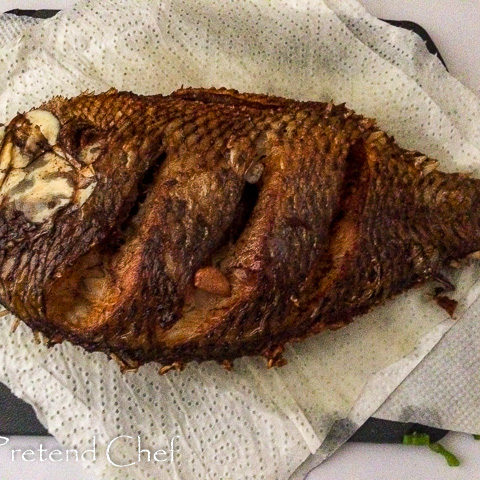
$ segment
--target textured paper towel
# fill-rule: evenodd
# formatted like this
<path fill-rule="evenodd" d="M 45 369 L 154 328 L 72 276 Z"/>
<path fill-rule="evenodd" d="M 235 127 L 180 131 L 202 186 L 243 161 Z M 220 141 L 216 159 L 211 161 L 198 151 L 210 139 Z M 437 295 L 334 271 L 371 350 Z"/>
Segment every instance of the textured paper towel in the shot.
<path fill-rule="evenodd" d="M 130 1 L 80 2 L 75 9 L 3 38 L 0 50 L 0 120 L 9 120 L 17 111 L 27 109 L 55 94 L 74 95 L 85 89 L 100 91 L 113 86 L 142 93 L 168 93 L 181 85 L 224 86 L 303 99 L 345 101 L 359 112 L 376 117 L 381 127 L 394 134 L 404 147 L 418 149 L 439 158 L 444 169 L 478 171 L 479 100 L 445 73 L 442 66 L 409 34 L 400 34 L 367 15 L 356 2 L 296 1 Z M 173 465 L 143 462 L 123 470 L 112 465 L 103 454 L 85 465 L 102 478 L 273 479 L 298 478 L 340 445 L 385 399 L 443 335 L 453 322 L 427 296 L 430 286 L 389 302 L 340 331 L 327 333 L 287 349 L 288 365 L 280 370 L 267 370 L 259 358 L 237 360 L 234 372 L 225 372 L 216 364 L 189 365 L 184 372 L 158 377 L 155 365 L 143 366 L 137 374 L 122 376 L 115 365 L 100 354 L 88 354 L 66 343 L 50 350 L 32 344 L 32 334 L 23 326 L 10 336 L 11 317 L 0 319 L 0 377 L 14 392 L 34 405 L 42 421 L 66 447 L 88 448 L 94 435 L 101 450 L 117 435 L 141 435 L 144 446 L 164 449 L 174 434 L 179 436 Z M 472 266 L 456 274 L 459 316 L 478 295 L 478 276 Z M 135 445 L 125 442 L 116 444 L 115 461 L 129 463 L 135 455 Z M 2 16 L 1 25 L 15 21 Z M 456 97 L 445 98 L 453 89 Z"/>
<path fill-rule="evenodd" d="M 441 428 L 478 434 L 480 430 L 480 329 L 479 321 L 480 313 L 480 301 L 476 301 L 460 321 L 448 333 L 437 346 L 386 402 L 375 415 L 382 418 L 416 422 Z"/>

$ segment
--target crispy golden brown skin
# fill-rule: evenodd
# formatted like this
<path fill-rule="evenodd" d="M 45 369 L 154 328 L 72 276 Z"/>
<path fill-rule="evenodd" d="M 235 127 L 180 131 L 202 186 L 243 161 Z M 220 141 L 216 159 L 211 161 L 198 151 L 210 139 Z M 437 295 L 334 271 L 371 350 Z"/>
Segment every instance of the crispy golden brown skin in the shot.
<path fill-rule="evenodd" d="M 480 182 L 461 174 L 447 174 L 437 171 L 433 161 L 416 152 L 406 151 L 376 127 L 374 122 L 338 105 L 295 101 L 222 89 L 182 89 L 168 96 L 142 96 L 112 90 L 100 95 L 84 94 L 73 99 L 55 98 L 32 112 L 17 116 L 6 128 L 0 151 L 0 297 L 3 305 L 54 342 L 67 339 L 90 350 L 103 350 L 133 367 L 151 360 L 176 365 L 192 360 L 229 360 L 242 355 L 264 353 L 275 363 L 281 346 L 287 341 L 341 325 L 385 299 L 435 275 L 446 263 L 480 249 Z"/>

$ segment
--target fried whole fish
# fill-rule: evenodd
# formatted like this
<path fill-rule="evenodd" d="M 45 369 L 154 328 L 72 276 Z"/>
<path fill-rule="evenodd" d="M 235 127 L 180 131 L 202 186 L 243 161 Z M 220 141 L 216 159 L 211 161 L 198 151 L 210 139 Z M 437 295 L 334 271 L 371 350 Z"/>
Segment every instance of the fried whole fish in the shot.
<path fill-rule="evenodd" d="M 340 105 L 290 100 L 223 89 L 181 89 L 168 96 L 143 96 L 112 90 L 99 95 L 85 93 L 73 99 L 54 98 L 39 108 L 16 116 L 4 129 L 0 153 L 0 299 L 3 305 L 36 331 L 41 331 L 53 343 L 66 339 L 89 350 L 105 351 L 129 369 L 149 361 L 161 361 L 167 369 L 194 360 L 228 361 L 239 356 L 262 353 L 270 358 L 269 365 L 280 364 L 278 354 L 286 342 L 345 324 L 378 303 L 436 275 L 446 263 L 480 250 L 480 181 L 461 174 L 447 174 L 436 170 L 436 162 L 417 152 L 404 150 L 369 120 Z"/>

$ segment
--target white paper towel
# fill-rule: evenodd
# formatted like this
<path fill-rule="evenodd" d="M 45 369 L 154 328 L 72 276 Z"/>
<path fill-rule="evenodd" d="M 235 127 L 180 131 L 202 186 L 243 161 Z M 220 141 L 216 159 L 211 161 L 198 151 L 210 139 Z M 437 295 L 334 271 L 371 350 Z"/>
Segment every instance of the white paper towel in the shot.
<path fill-rule="evenodd" d="M 158 377 L 156 365 L 143 366 L 137 374 L 123 375 L 101 354 L 88 354 L 66 343 L 50 350 L 32 343 L 32 334 L 23 326 L 10 336 L 11 317 L 0 319 L 0 377 L 15 393 L 33 404 L 45 425 L 66 447 L 90 448 L 94 435 L 99 453 L 95 462 L 84 462 L 99 478 L 260 479 L 302 478 L 311 467 L 328 456 L 375 411 L 453 323 L 430 299 L 428 286 L 391 301 L 338 332 L 329 332 L 287 349 L 288 366 L 278 370 L 266 370 L 261 358 L 237 360 L 234 372 L 226 372 L 214 363 L 190 364 L 184 372 Z M 0 44 L 0 121 L 7 121 L 19 110 L 26 110 L 55 94 L 75 95 L 86 89 L 100 91 L 112 86 L 141 93 L 168 93 L 182 85 L 228 87 L 304 99 L 344 101 L 357 111 L 377 118 L 381 127 L 394 135 L 402 146 L 419 149 L 440 159 L 443 169 L 478 171 L 480 103 L 474 95 L 449 76 L 413 34 L 390 27 L 369 16 L 355 1 L 229 1 L 185 0 L 169 1 L 111 0 L 100 3 L 81 1 L 76 8 L 23 30 L 6 33 Z M 455 274 L 460 317 L 478 295 L 478 270 L 471 266 Z M 173 437 L 177 436 L 173 462 L 142 461 L 124 469 L 112 464 L 132 463 L 136 456 L 136 437 L 140 435 L 143 448 L 167 450 Z M 104 449 L 121 434 L 132 438 L 119 438 L 109 459 Z M 16 21 L 2 15 L 0 26 L 11 24 Z"/>
<path fill-rule="evenodd" d="M 401 385 L 375 414 L 378 418 L 392 419 L 429 425 L 451 430 L 478 434 L 480 429 L 480 302 L 478 299 L 469 310 L 448 333 L 429 355 Z"/>

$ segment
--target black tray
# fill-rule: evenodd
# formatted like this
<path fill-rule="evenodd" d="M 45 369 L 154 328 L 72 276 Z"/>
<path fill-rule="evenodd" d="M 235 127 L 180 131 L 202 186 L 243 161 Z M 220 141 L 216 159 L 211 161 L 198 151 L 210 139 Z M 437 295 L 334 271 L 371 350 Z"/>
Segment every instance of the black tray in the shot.
<path fill-rule="evenodd" d="M 0 383 L 0 435 L 12 436 L 17 435 L 48 435 L 47 431 L 38 420 L 32 407 L 16 397 L 5 386 Z M 403 435 L 418 431 L 428 433 L 433 441 L 437 441 L 447 433 L 445 430 L 438 429 L 417 424 L 388 421 L 371 418 L 351 437 L 350 441 L 380 443 L 398 443 L 402 441 Z M 384 20 L 389 23 L 415 32 L 424 40 L 429 51 L 438 56 L 442 63 L 446 66 L 437 48 L 428 33 L 419 25 L 413 22 Z M 17 10 L 7 12 L 19 15 L 24 15 L 39 18 L 49 18 L 56 14 L 56 10 Z"/>

